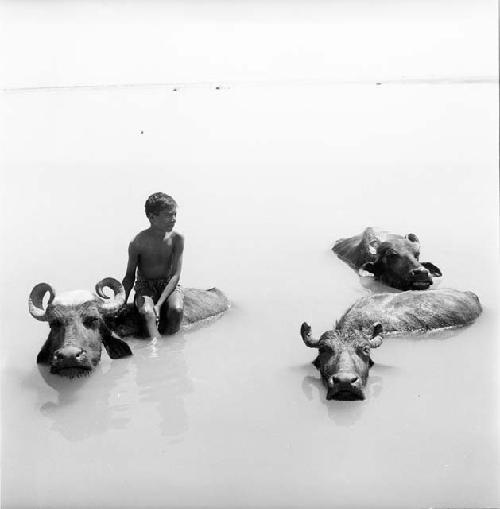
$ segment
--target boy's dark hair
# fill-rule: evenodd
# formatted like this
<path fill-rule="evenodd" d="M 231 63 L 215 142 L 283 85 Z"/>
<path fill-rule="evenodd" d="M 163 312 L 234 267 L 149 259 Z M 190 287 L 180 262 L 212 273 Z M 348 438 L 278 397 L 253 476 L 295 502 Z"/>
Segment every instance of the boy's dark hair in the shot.
<path fill-rule="evenodd" d="M 175 200 L 170 196 L 162 192 L 158 192 L 149 196 L 145 203 L 145 213 L 148 218 L 150 214 L 158 215 L 161 211 L 165 209 L 170 210 L 176 208 L 177 204 Z"/>

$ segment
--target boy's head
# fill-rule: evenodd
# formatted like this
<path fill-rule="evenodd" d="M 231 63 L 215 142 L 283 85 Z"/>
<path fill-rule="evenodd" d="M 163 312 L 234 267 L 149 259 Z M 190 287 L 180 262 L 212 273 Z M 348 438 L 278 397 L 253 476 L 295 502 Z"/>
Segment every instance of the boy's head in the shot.
<path fill-rule="evenodd" d="M 176 216 L 176 210 L 177 204 L 171 196 L 161 192 L 157 192 L 149 196 L 145 203 L 145 213 L 153 226 L 157 226 L 166 230 L 171 230 L 175 224 Z"/>

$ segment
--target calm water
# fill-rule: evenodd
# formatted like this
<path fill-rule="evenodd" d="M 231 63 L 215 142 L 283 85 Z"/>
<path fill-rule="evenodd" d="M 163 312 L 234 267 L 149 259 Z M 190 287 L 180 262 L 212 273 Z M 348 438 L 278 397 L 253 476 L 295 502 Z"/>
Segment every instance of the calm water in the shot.
<path fill-rule="evenodd" d="M 4 152 L 2 287 L 2 507 L 473 507 L 499 506 L 498 393 L 498 253 L 497 85 L 389 85 L 234 87 L 217 91 L 206 86 L 175 91 L 159 88 L 5 93 L 7 145 Z M 28 316 L 27 297 L 33 285 L 46 280 L 59 291 L 91 287 L 103 276 L 123 277 L 129 238 L 147 225 L 142 202 L 157 189 L 171 193 L 179 203 L 177 228 L 187 236 L 182 284 L 200 287 L 220 286 L 232 300 L 233 308 L 212 325 L 166 339 L 155 349 L 148 342 L 132 341 L 133 358 L 111 361 L 106 355 L 90 379 L 64 381 L 37 367 L 35 359 L 49 328 Z M 305 319 L 319 335 L 357 298 L 367 293 L 354 273 L 328 250 L 335 238 L 358 233 L 367 225 L 420 236 L 423 260 L 432 261 L 444 271 L 440 286 L 474 290 L 480 297 L 485 312 L 473 326 L 444 336 L 389 339 L 375 353 L 365 402 L 330 402 L 311 363 L 315 352 L 303 346 L 298 329 Z"/>

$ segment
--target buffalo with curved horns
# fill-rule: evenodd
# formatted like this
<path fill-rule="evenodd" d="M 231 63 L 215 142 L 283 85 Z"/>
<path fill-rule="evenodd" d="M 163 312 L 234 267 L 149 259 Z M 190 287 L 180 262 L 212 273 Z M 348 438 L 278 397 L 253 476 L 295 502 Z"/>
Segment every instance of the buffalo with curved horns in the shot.
<path fill-rule="evenodd" d="M 433 283 L 432 278 L 442 276 L 440 269 L 431 263 L 419 261 L 420 251 L 420 243 L 418 238 L 415 234 L 411 233 L 404 236 L 369 227 L 360 234 L 353 237 L 340 239 L 336 241 L 332 249 L 338 257 L 360 272 L 364 270 L 373 274 L 375 279 L 391 287 L 402 290 L 417 290 L 428 289 Z"/>
<path fill-rule="evenodd" d="M 353 400 L 365 398 L 364 391 L 370 368 L 373 364 L 370 355 L 371 349 L 379 347 L 382 343 L 382 327 L 379 322 L 373 325 L 371 338 L 367 338 L 360 331 L 352 331 L 345 333 L 337 329 L 323 333 L 319 339 L 313 338 L 311 328 L 305 321 L 301 327 L 301 335 L 306 346 L 319 349 L 319 353 L 313 364 L 320 371 L 322 379 L 327 388 L 327 399 Z"/>
<path fill-rule="evenodd" d="M 142 335 L 142 321 L 133 304 L 125 305 L 125 291 L 121 283 L 114 278 L 108 277 L 98 282 L 95 287 L 96 294 L 82 290 L 66 292 L 57 295 L 54 289 L 47 283 L 37 284 L 32 290 L 29 297 L 29 311 L 36 320 L 47 321 L 50 327 L 49 335 L 37 357 L 37 362 L 50 365 L 52 373 L 70 377 L 88 374 L 99 363 L 103 345 L 111 359 L 121 358 L 132 354 L 129 346 L 119 336 Z M 219 289 L 202 290 L 185 288 L 183 326 L 220 314 L 229 308 L 229 301 Z M 110 298 L 102 291 L 107 287 L 113 291 L 114 296 Z M 44 309 L 43 300 L 48 292 L 49 296 L 47 305 Z"/>
<path fill-rule="evenodd" d="M 470 324 L 481 314 L 482 310 L 478 297 L 473 292 L 448 289 L 440 289 L 426 292 L 385 293 L 372 295 L 357 300 L 336 323 L 334 329 L 326 332 L 318 339 L 312 338 L 311 327 L 306 323 L 302 324 L 301 335 L 306 346 L 319 349 L 319 354 L 313 363 L 320 372 L 323 381 L 327 388 L 327 399 L 364 399 L 363 389 L 368 378 L 369 370 L 373 363 L 370 356 L 371 349 L 382 346 L 382 330 L 386 334 L 420 333 L 438 329 L 464 326 Z"/>

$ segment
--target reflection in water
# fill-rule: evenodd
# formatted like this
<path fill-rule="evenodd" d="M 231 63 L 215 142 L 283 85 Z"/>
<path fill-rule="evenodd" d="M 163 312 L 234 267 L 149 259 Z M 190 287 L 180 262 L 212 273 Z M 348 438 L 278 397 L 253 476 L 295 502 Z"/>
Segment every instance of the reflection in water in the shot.
<path fill-rule="evenodd" d="M 365 389 L 365 400 L 351 401 L 326 400 L 326 389 L 322 381 L 321 377 L 316 377 L 309 375 L 303 377 L 302 390 L 308 400 L 313 400 L 313 388 L 316 389 L 317 396 L 321 403 L 327 407 L 328 415 L 337 425 L 349 427 L 359 420 L 363 414 L 370 400 L 378 397 L 382 391 L 382 377 L 378 376 L 370 376 Z"/>
<path fill-rule="evenodd" d="M 41 414 L 52 422 L 52 429 L 71 441 L 80 441 L 95 435 L 100 435 L 111 429 L 124 429 L 135 414 L 132 408 L 146 405 L 154 408 L 158 416 L 160 433 L 172 437 L 179 437 L 188 429 L 188 420 L 183 398 L 193 390 L 193 383 L 189 375 L 183 352 L 186 342 L 183 333 L 173 337 L 154 343 L 148 341 L 132 339 L 129 342 L 134 353 L 132 357 L 126 359 L 101 363 L 89 377 L 69 379 L 50 373 L 50 367 L 38 365 L 38 371 L 48 386 L 55 390 L 57 398 L 47 401 L 46 387 L 40 386 L 40 381 L 35 379 L 29 382 L 40 395 L 40 400 L 45 401 L 40 408 Z M 131 383 L 137 388 L 139 401 L 136 405 L 132 400 L 135 393 L 127 390 Z"/>
<path fill-rule="evenodd" d="M 107 432 L 110 428 L 115 429 L 125 428 L 130 418 L 123 412 L 123 405 L 113 405 L 111 401 L 118 383 L 127 372 L 126 363 L 111 362 L 109 370 L 104 374 L 101 368 L 88 377 L 69 379 L 51 374 L 48 367 L 38 365 L 39 371 L 46 383 L 57 392 L 57 401 L 46 401 L 40 409 L 43 416 L 52 421 L 52 429 L 71 441 L 78 441 Z M 105 383 L 101 383 L 101 376 L 106 378 Z M 79 417 L 75 419 L 75 410 Z"/>
<path fill-rule="evenodd" d="M 189 375 L 183 352 L 186 342 L 184 334 L 178 334 L 173 337 L 165 337 L 154 344 L 149 342 L 137 347 L 131 360 L 136 366 L 136 384 L 140 391 L 139 395 L 140 401 L 151 404 L 157 411 L 159 418 L 159 426 L 161 434 L 173 437 L 177 437 L 183 434 L 188 428 L 188 418 L 184 403 L 185 396 L 193 391 L 193 384 Z"/>

